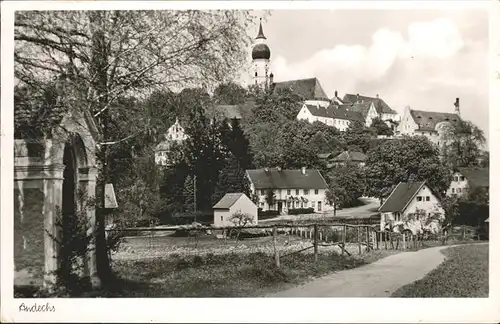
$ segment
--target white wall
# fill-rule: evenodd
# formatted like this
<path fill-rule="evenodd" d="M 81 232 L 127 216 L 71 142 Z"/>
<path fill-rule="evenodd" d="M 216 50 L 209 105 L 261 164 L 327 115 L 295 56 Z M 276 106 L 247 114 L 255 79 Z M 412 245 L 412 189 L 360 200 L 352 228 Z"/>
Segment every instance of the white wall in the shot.
<path fill-rule="evenodd" d="M 231 217 L 236 213 L 241 213 L 248 214 L 252 219 L 252 223 L 246 226 L 258 224 L 258 220 L 257 207 L 246 195 L 242 195 L 229 209 L 214 209 L 214 225 L 218 227 L 227 226 L 236 226 L 234 222 L 231 221 Z"/>
<path fill-rule="evenodd" d="M 259 199 L 258 206 L 264 210 L 278 210 L 278 201 L 282 201 L 282 209 L 283 213 L 286 213 L 288 209 L 288 201 L 289 197 L 306 198 L 307 202 L 302 203 L 300 199 L 299 203 L 295 202 L 293 206 L 290 206 L 291 209 L 302 208 L 314 208 L 315 212 L 324 212 L 333 210 L 333 207 L 327 204 L 326 195 L 326 189 L 317 189 L 319 193 L 315 194 L 315 189 L 309 189 L 308 195 L 304 193 L 306 189 L 274 189 L 275 197 L 275 204 L 270 207 L 266 201 L 267 191 L 265 188 L 264 191 L 260 190 L 257 192 Z M 255 192 L 253 185 L 251 185 L 252 194 Z M 321 211 L 318 207 L 318 202 L 321 202 Z M 296 191 L 296 190 L 298 190 L 298 195 Z"/>
<path fill-rule="evenodd" d="M 458 195 L 456 196 L 461 196 L 464 194 L 468 187 L 468 181 L 461 173 L 457 172 L 453 174 L 452 183 L 451 181 L 450 186 L 447 191 L 447 196 Z"/>
<path fill-rule="evenodd" d="M 409 107 L 406 107 L 402 118 L 398 129 L 401 134 L 410 135 L 414 135 L 415 130 L 419 128 L 418 127 L 417 125 L 410 114 L 410 110 Z"/>

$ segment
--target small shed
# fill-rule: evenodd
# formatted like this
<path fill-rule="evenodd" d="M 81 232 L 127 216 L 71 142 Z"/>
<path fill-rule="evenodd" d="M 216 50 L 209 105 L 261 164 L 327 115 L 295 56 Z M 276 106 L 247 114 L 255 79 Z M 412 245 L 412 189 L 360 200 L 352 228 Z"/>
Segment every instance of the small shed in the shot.
<path fill-rule="evenodd" d="M 258 208 L 251 200 L 248 196 L 243 193 L 228 193 L 218 202 L 213 206 L 214 214 L 214 226 L 218 227 L 229 226 L 256 225 L 258 221 Z M 232 218 L 236 214 L 243 214 L 249 217 L 241 220 Z"/>

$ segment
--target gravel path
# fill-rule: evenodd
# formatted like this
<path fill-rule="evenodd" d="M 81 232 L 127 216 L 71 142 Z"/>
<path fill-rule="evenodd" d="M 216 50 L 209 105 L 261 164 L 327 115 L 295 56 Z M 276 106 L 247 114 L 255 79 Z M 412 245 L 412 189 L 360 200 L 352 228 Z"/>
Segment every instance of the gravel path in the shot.
<path fill-rule="evenodd" d="M 439 246 L 441 247 L 429 248 L 413 252 L 404 252 L 389 256 L 367 265 L 349 270 L 342 271 L 316 279 L 306 284 L 273 294 L 265 297 L 388 297 L 396 290 L 400 287 L 420 279 L 443 262 L 446 257 L 439 251 L 451 246 Z"/>

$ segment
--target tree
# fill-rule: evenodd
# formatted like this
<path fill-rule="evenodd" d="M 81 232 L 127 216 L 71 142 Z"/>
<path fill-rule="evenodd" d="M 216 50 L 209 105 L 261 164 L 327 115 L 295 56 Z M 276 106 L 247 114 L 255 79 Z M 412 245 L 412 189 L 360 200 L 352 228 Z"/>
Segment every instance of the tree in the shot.
<path fill-rule="evenodd" d="M 250 196 L 250 186 L 249 181 L 246 175 L 245 169 L 241 168 L 239 163 L 234 156 L 231 154 L 226 160 L 223 169 L 219 172 L 217 181 L 212 197 L 212 204 L 216 204 L 226 193 L 243 193 L 248 196 Z"/>
<path fill-rule="evenodd" d="M 192 212 L 196 211 L 195 198 L 195 183 L 194 185 L 195 178 L 189 175 L 185 178 L 183 189 L 184 207 L 184 211 L 187 212 Z"/>
<path fill-rule="evenodd" d="M 392 136 L 394 133 L 392 129 L 386 124 L 387 123 L 380 118 L 378 117 L 373 119 L 371 124 L 370 127 L 377 135 Z"/>
<path fill-rule="evenodd" d="M 327 179 L 329 190 L 333 195 L 336 206 L 345 207 L 353 205 L 364 193 L 365 187 L 364 175 L 360 168 L 354 165 L 349 165 L 338 168 L 332 169 L 327 175 Z"/>
<path fill-rule="evenodd" d="M 445 162 L 452 168 L 461 167 L 469 167 L 478 165 L 478 160 L 482 154 L 481 149 L 484 145 L 486 141 L 483 131 L 470 122 L 459 119 L 459 120 L 452 124 L 447 124 L 443 125 L 442 130 L 443 146 L 442 151 Z"/>
<path fill-rule="evenodd" d="M 276 195 L 273 189 L 269 189 L 266 191 L 266 195 L 265 200 L 268 205 L 270 209 L 272 205 L 273 206 L 276 200 Z"/>
<path fill-rule="evenodd" d="M 451 181 L 451 176 L 449 170 L 440 162 L 438 149 L 425 137 L 406 137 L 400 140 L 384 142 L 376 149 L 370 151 L 366 162 L 365 169 L 367 195 L 374 197 L 382 198 L 383 194 L 392 189 L 401 181 L 405 182 L 410 180 L 419 181 L 427 181 L 428 184 L 440 198 L 442 198 Z"/>
<path fill-rule="evenodd" d="M 363 121 L 355 120 L 350 122 L 349 126 L 343 134 L 343 139 L 345 140 L 348 150 L 356 151 L 360 151 L 365 153 L 369 150 L 371 143 L 371 139 L 374 134 L 373 130 L 366 127 Z"/>
<path fill-rule="evenodd" d="M 214 91 L 213 97 L 215 104 L 232 105 L 237 105 L 244 104 L 245 100 L 246 100 L 247 90 L 240 85 L 234 82 L 229 82 L 225 83 L 222 83 L 217 86 Z"/>
<path fill-rule="evenodd" d="M 101 131 L 99 159 L 100 165 L 98 191 L 100 206 L 104 203 L 104 185 L 108 182 L 107 143 L 121 143 L 123 139 L 108 132 L 108 124 L 113 115 L 108 111 L 117 98 L 126 94 L 146 94 L 156 87 L 170 87 L 201 83 L 209 84 L 233 75 L 246 59 L 246 48 L 250 40 L 246 34 L 247 25 L 252 19 L 248 11 L 177 11 L 17 11 L 15 19 L 15 76 L 22 84 L 35 88 L 43 87 L 46 81 L 56 76 L 64 76 L 70 89 L 66 94 L 74 97 L 74 102 L 97 118 Z M 98 209 L 96 220 L 96 245 L 98 273 L 102 283 L 106 282 L 112 273 L 104 241 L 104 214 Z M 145 112 L 140 119 L 136 119 L 137 127 L 130 129 L 131 135 L 151 130 L 148 123 L 149 117 Z"/>

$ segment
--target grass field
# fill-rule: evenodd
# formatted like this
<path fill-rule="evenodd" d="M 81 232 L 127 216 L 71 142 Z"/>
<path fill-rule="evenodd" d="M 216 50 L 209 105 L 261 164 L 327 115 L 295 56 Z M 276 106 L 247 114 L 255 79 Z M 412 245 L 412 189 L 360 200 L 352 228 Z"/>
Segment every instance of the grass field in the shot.
<path fill-rule="evenodd" d="M 428 297 L 488 297 L 488 285 L 489 281 L 488 268 L 488 252 L 489 248 L 487 244 L 479 245 L 468 245 L 453 247 L 447 249 L 443 251 L 446 257 L 445 261 L 439 267 L 432 271 L 424 278 L 406 286 L 402 287 L 393 293 L 392 297 L 413 297 L 417 298 Z"/>
<path fill-rule="evenodd" d="M 357 267 L 372 262 L 396 251 L 374 251 L 353 257 L 341 256 L 334 252 L 320 253 L 315 264 L 313 254 L 307 253 L 299 253 L 290 255 L 281 259 L 281 267 L 277 269 L 272 258 L 267 254 L 260 252 L 248 254 L 233 253 L 218 255 L 211 254 L 191 256 L 183 256 L 177 255 L 172 257 L 141 260 L 122 260 L 114 262 L 114 268 L 121 279 L 116 282 L 114 289 L 105 293 L 100 293 L 99 296 L 110 297 L 255 297 L 287 288 L 328 273 Z"/>

